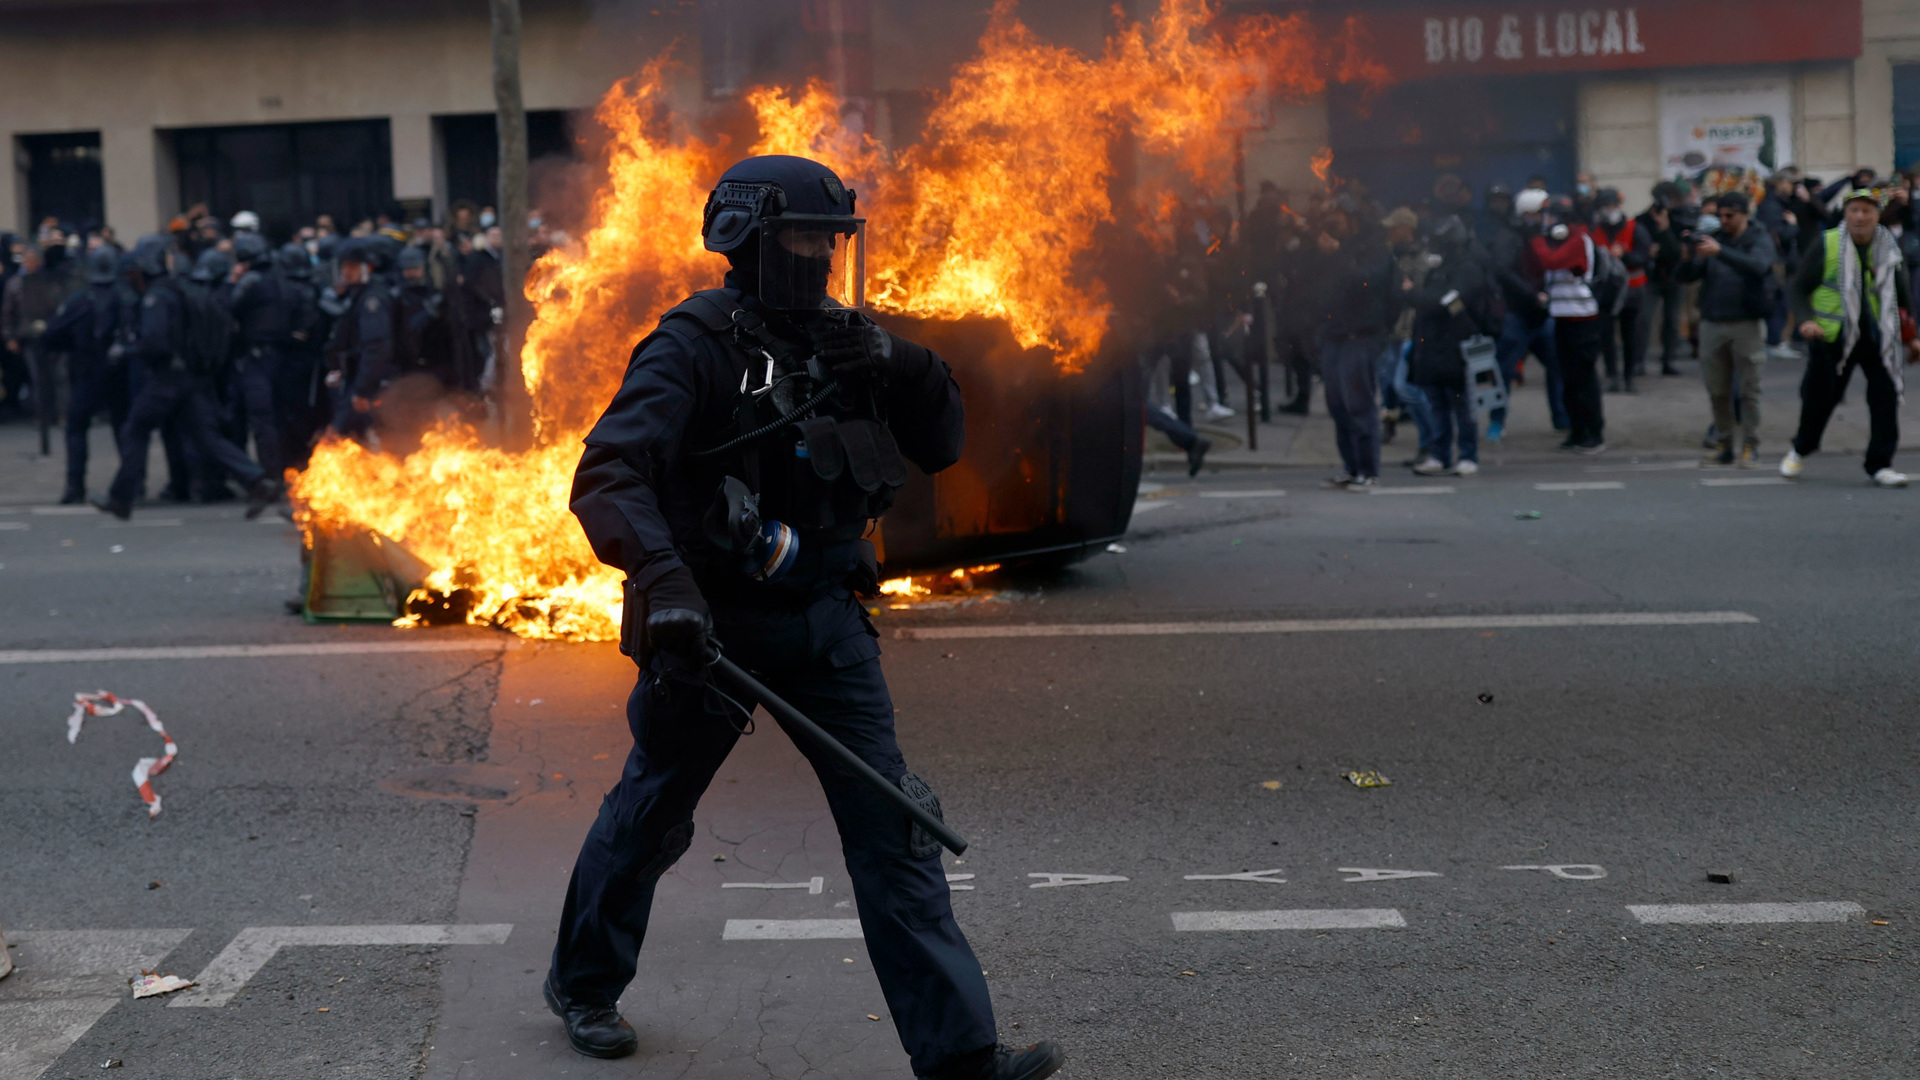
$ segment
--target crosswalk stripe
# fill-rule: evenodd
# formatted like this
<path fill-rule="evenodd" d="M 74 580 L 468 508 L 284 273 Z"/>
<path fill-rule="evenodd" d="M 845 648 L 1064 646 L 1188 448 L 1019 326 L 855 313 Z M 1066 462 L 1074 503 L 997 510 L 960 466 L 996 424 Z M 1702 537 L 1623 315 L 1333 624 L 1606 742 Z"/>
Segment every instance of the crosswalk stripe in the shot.
<path fill-rule="evenodd" d="M 1317 909 L 1175 912 L 1171 915 L 1175 931 L 1239 931 L 1404 928 L 1407 922 L 1397 909 L 1362 908 L 1358 909 Z"/>
<path fill-rule="evenodd" d="M 168 1007 L 223 1007 L 282 947 L 301 946 L 498 945 L 504 944 L 513 929 L 512 924 L 380 924 L 376 925 L 351 925 L 248 927 L 239 932 L 194 980 L 198 985 L 175 996 Z"/>
<path fill-rule="evenodd" d="M 1558 491 L 1563 492 L 1582 491 L 1615 490 L 1624 489 L 1626 485 L 1620 481 L 1584 481 L 1580 482 L 1562 482 L 1534 483 L 1534 489 L 1540 491 Z"/>
<path fill-rule="evenodd" d="M 1716 487 L 1772 486 L 1790 485 L 1790 481 L 1782 476 L 1759 476 L 1757 477 L 1739 477 L 1705 478 L 1698 481 L 1701 486 Z"/>
<path fill-rule="evenodd" d="M 1230 499 L 1259 498 L 1278 497 L 1286 495 L 1285 489 L 1257 489 L 1210 491 L 1203 491 L 1198 494 L 1203 498 Z"/>
<path fill-rule="evenodd" d="M 916 641 L 999 638 L 1308 633 L 1422 630 L 1721 625 L 1759 623 L 1755 616 L 1739 611 L 1704 611 L 1696 612 L 1629 612 L 1568 614 L 1397 617 L 1309 620 L 1136 623 L 994 625 L 899 628 L 894 633 L 899 640 Z"/>
<path fill-rule="evenodd" d="M 863 937 L 860 921 L 856 919 L 820 919 L 774 920 L 728 919 L 723 930 L 723 940 L 801 940 L 824 939 L 858 939 Z"/>
<path fill-rule="evenodd" d="M 1641 924 L 1724 924 L 1845 922 L 1865 917 L 1865 909 L 1855 902 L 1801 902 L 1797 903 L 1730 903 L 1706 904 L 1628 905 L 1628 909 Z"/>
<path fill-rule="evenodd" d="M 491 651 L 515 647 L 516 639 L 491 636 L 443 640 L 396 640 L 388 638 L 358 642 L 309 643 L 269 645 L 229 645 L 20 650 L 0 651 L 0 665 L 51 663 L 145 661 L 245 658 L 268 658 Z"/>
<path fill-rule="evenodd" d="M 17 947 L 17 969 L 0 984 L 0 1080 L 36 1080 L 127 995 L 127 980 L 145 969 L 157 968 L 168 954 L 192 933 L 192 929 L 137 929 L 9 931 L 9 943 Z"/>
<path fill-rule="evenodd" d="M 1427 495 L 1449 495 L 1457 493 L 1454 485 L 1431 485 L 1422 486 L 1378 487 L 1372 490 L 1371 494 L 1377 496 Z"/>

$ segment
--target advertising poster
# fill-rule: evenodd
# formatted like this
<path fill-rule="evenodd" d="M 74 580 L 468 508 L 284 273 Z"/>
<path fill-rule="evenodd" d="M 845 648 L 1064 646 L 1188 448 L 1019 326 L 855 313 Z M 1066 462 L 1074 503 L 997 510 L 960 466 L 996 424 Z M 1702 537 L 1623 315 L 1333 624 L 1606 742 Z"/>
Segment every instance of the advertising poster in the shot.
<path fill-rule="evenodd" d="M 1690 181 L 1708 193 L 1743 189 L 1756 199 L 1763 193 L 1765 179 L 1779 168 L 1792 163 L 1791 98 L 1788 80 L 1783 74 L 1731 79 L 1670 79 L 1662 81 L 1660 106 L 1662 175 Z"/>

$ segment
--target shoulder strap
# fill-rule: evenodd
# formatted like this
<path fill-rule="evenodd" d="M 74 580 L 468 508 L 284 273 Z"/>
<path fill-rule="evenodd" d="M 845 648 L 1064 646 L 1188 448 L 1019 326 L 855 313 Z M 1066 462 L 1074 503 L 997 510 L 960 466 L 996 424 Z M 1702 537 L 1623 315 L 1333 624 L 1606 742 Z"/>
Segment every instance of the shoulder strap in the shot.
<path fill-rule="evenodd" d="M 691 318 L 713 334 L 732 330 L 734 312 L 743 310 L 732 290 L 720 288 L 697 291 L 660 317 L 662 324 L 674 317 Z"/>

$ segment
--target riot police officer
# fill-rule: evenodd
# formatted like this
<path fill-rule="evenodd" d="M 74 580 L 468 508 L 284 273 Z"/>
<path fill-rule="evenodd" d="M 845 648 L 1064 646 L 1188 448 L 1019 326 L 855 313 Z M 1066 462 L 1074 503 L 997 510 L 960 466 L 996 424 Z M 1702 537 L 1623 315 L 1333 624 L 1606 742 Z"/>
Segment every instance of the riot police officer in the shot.
<path fill-rule="evenodd" d="M 85 501 L 90 428 L 94 415 L 106 410 L 115 434 L 128 418 L 131 397 L 126 366 L 114 346 L 121 324 L 120 295 L 117 287 L 119 255 L 104 245 L 86 254 L 87 287 L 67 299 L 49 322 L 43 341 L 48 348 L 68 353 L 70 394 L 66 420 L 67 476 L 61 504 L 78 504 Z"/>
<path fill-rule="evenodd" d="M 274 379 L 289 330 L 278 276 L 273 272 L 271 248 L 257 232 L 242 231 L 233 238 L 238 277 L 227 296 L 227 305 L 238 335 L 229 373 L 228 401 L 242 424 L 240 444 L 244 449 L 246 433 L 251 433 L 258 462 L 270 478 L 281 479 L 284 471 L 283 446 L 274 393 Z"/>
<path fill-rule="evenodd" d="M 395 363 L 393 297 L 379 275 L 383 268 L 383 252 L 366 237 L 340 243 L 335 252 L 338 265 L 334 287 L 339 308 L 326 345 L 326 385 L 335 392 L 331 426 L 342 435 L 361 438 L 373 425 L 373 409 L 382 391 L 402 374 Z"/>
<path fill-rule="evenodd" d="M 798 157 L 749 158 L 728 169 L 707 201 L 704 244 L 732 263 L 723 288 L 701 291 L 670 311 L 634 351 L 622 388 L 586 440 L 570 503 L 599 558 L 628 574 L 626 649 L 642 666 L 627 712 L 634 743 L 618 783 L 607 795 L 574 867 L 544 994 L 577 1051 L 603 1058 L 632 1053 L 638 1040 L 614 1006 L 634 974 L 657 880 L 691 845 L 695 804 L 737 739 L 746 717 L 707 680 L 711 650 L 717 646 L 909 792 L 925 791 L 900 754 L 874 630 L 855 594 L 875 584 L 874 548 L 862 538 L 905 480 L 907 460 L 931 474 L 958 460 L 963 437 L 961 397 L 945 363 L 929 350 L 885 331 L 857 312 L 860 282 L 844 279 L 862 228 L 853 193 L 826 167 Z M 806 747 L 836 820 L 871 960 L 916 1075 L 942 1080 L 1045 1077 L 1064 1062 L 1051 1042 L 1017 1050 L 999 1047 L 983 972 L 954 919 L 939 850 L 891 803 L 810 747 Z"/>
<path fill-rule="evenodd" d="M 140 365 L 144 374 L 120 437 L 121 461 L 106 498 L 93 500 L 94 506 L 123 520 L 130 519 L 134 502 L 144 489 L 149 439 L 155 430 L 177 416 L 185 439 L 204 461 L 216 464 L 247 487 L 250 500 L 245 515 L 256 518 L 277 496 L 277 485 L 245 453 L 218 433 L 212 373 L 225 355 L 212 344 L 225 338 L 214 322 L 226 315 L 211 296 L 201 294 L 167 273 L 169 238 L 155 234 L 141 238 L 132 255 L 129 283 L 140 296 L 137 325 L 127 327 L 123 347 L 127 362 Z"/>
<path fill-rule="evenodd" d="M 425 372 L 432 375 L 445 386 L 452 386 L 454 377 L 443 292 L 433 285 L 429 272 L 429 254 L 425 248 L 415 245 L 403 249 L 397 260 L 401 282 L 394 295 L 397 365 L 403 373 Z"/>
<path fill-rule="evenodd" d="M 326 342 L 332 319 L 320 308 L 319 295 L 312 282 L 312 257 L 300 243 L 290 243 L 280 248 L 275 257 L 276 289 L 286 335 L 273 376 L 275 411 L 281 424 L 283 465 L 299 470 L 306 468 L 315 434 L 326 424 L 328 412 L 322 392 L 322 349 Z"/>

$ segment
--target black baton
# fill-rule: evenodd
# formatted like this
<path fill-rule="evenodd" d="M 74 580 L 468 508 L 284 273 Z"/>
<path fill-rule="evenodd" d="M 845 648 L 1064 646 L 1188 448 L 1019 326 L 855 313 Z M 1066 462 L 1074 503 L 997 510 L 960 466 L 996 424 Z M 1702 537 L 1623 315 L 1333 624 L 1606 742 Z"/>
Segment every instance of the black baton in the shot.
<path fill-rule="evenodd" d="M 795 741 L 804 739 L 849 767 L 870 786 L 885 795 L 910 816 L 924 831 L 957 856 L 964 854 L 968 846 L 965 840 L 816 723 L 779 697 L 722 654 L 714 660 L 713 668 L 765 708 Z"/>

